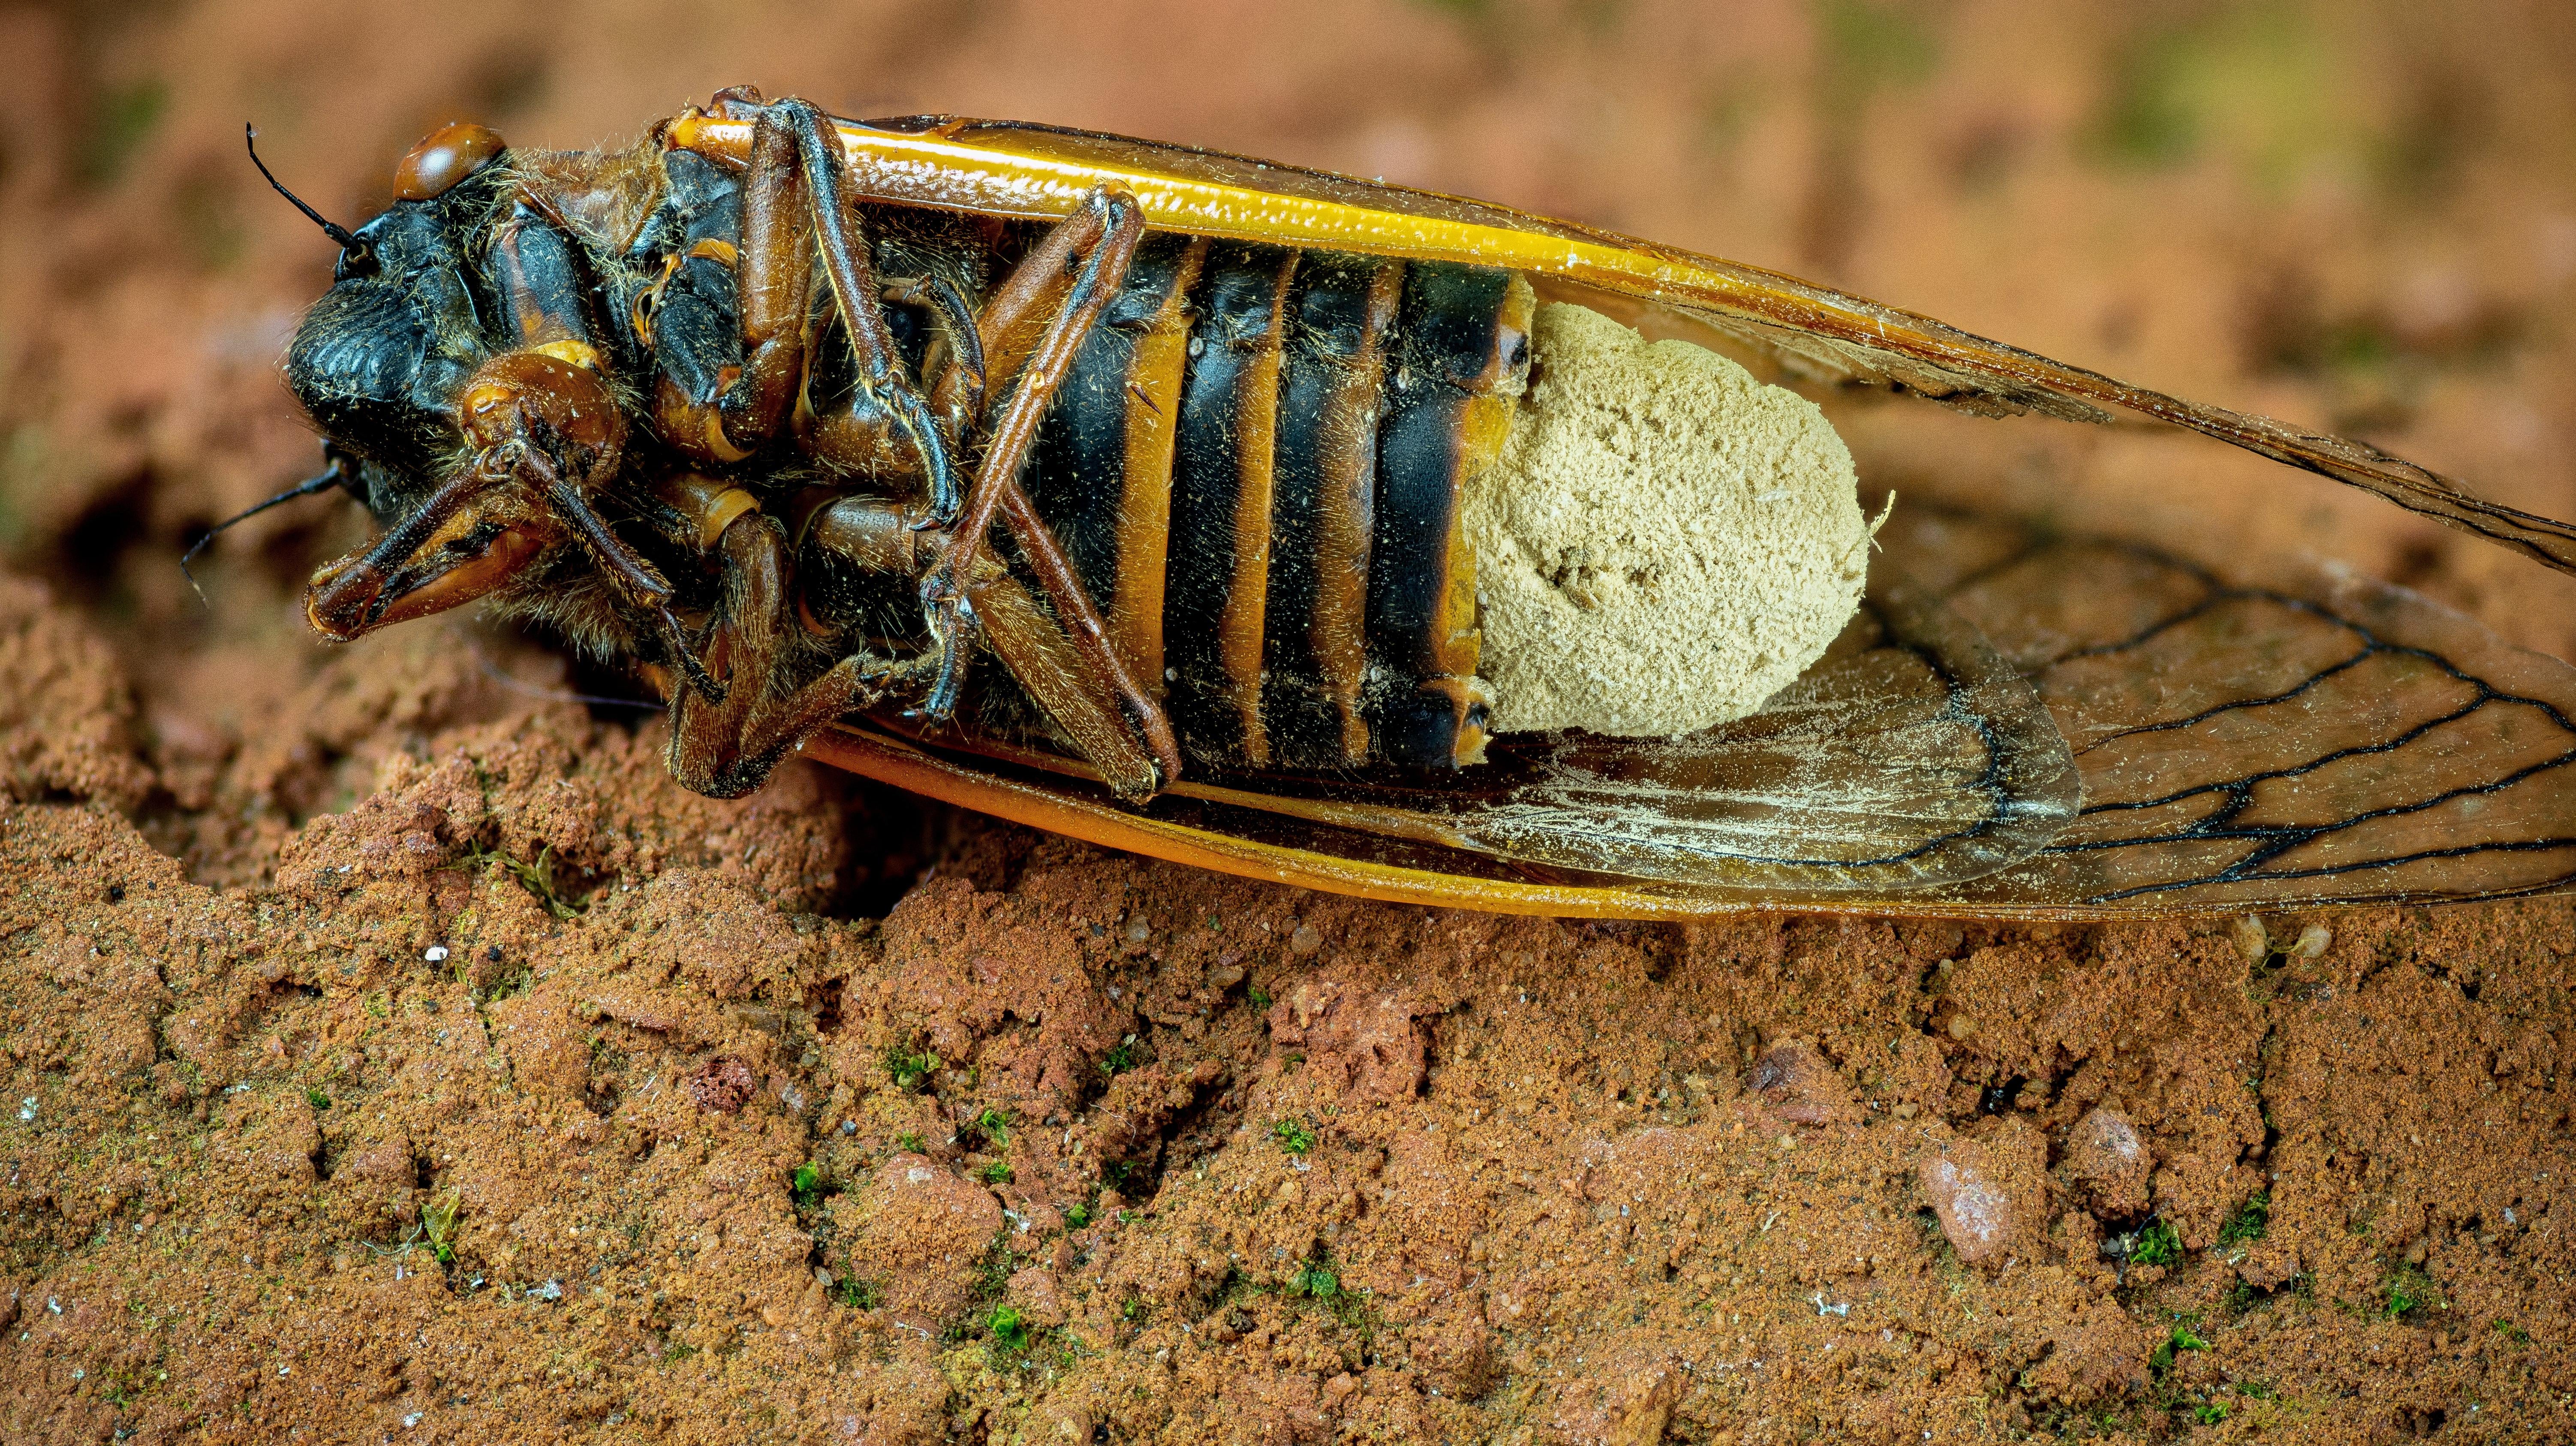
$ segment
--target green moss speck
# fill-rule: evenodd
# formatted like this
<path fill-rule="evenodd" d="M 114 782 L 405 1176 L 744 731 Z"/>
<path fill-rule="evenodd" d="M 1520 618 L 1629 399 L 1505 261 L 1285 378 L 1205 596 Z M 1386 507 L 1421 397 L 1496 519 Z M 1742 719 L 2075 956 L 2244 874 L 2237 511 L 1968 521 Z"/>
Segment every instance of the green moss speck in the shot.
<path fill-rule="evenodd" d="M 2221 1227 L 2218 1238 L 2219 1245 L 2224 1248 L 2261 1239 L 2268 1228 L 2269 1192 L 2256 1192 Z"/>
<path fill-rule="evenodd" d="M 461 1191 L 451 1188 L 431 1196 L 421 1207 L 421 1226 L 435 1257 L 442 1265 L 454 1262 L 452 1242 L 461 1214 Z"/>
<path fill-rule="evenodd" d="M 988 1317 L 987 1328 L 992 1340 L 1011 1351 L 1026 1350 L 1030 1337 L 1030 1330 L 1021 1313 L 1014 1307 L 1003 1305 L 995 1308 Z"/>
<path fill-rule="evenodd" d="M 2162 1266 L 2177 1263 L 2183 1256 L 2183 1246 L 2177 1230 L 2167 1221 L 2157 1220 L 2142 1230 L 2128 1257 L 2132 1264 Z"/>
<path fill-rule="evenodd" d="M 2160 1343 L 2151 1354 L 2149 1363 L 2152 1378 L 2159 1382 L 2170 1372 L 2178 1355 L 2184 1352 L 2209 1350 L 2209 1343 L 2195 1334 L 2188 1326 L 2178 1325 L 2164 1342 Z"/>
<path fill-rule="evenodd" d="M 943 1065 L 938 1055 L 927 1051 L 916 1052 L 902 1046 L 888 1046 L 881 1060 L 896 1089 L 908 1092 L 916 1089 Z"/>

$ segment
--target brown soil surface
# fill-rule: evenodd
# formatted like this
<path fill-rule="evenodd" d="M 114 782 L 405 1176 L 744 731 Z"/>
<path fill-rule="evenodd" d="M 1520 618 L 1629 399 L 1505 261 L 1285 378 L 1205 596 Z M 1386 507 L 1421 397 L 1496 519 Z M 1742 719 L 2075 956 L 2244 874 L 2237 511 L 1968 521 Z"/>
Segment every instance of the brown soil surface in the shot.
<path fill-rule="evenodd" d="M 224 538 L 201 610 L 170 562 L 193 530 L 302 474 L 313 450 L 270 370 L 330 251 L 239 159 L 246 116 L 281 175 L 344 221 L 370 214 L 410 139 L 460 112 L 547 145 L 607 140 L 733 81 L 874 115 L 928 109 L 1025 116 L 1244 149 L 1514 202 L 1826 278 L 2167 389 L 2350 428 L 2543 513 L 2576 513 L 2576 25 L 2544 5 L 2049 4 L 1317 3 L 778 7 L 444 4 L 426 19 L 247 0 L 0 8 L 15 105 L 0 160 L 0 1441 L 1948 1441 L 2010 1438 L 2539 1441 L 2576 1439 L 2576 908 L 2565 901 L 2218 924 L 2008 928 L 1789 919 L 1689 927 L 1576 925 L 1372 905 L 1229 880 L 977 822 L 797 765 L 755 799 L 712 804 L 667 781 L 651 715 L 548 697 L 576 679 L 539 646 L 450 619 L 325 651 L 294 616 L 300 575 L 365 532 L 345 503 L 281 509 Z M 2151 435 L 1963 420 L 1897 403 L 1837 406 L 1868 484 L 1981 500 L 2209 548 L 2305 548 L 2423 589 L 2531 647 L 2576 655 L 2576 585 L 2323 484 Z"/>

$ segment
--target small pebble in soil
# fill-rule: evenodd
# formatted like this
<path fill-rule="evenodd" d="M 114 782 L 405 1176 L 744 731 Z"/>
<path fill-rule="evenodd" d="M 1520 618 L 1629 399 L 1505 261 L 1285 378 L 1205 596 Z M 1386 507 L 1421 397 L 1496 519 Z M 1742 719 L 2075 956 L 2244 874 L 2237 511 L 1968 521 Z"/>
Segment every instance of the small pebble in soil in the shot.
<path fill-rule="evenodd" d="M 2249 964 L 2260 965 L 2269 954 L 2269 934 L 2260 919 L 2250 915 L 2237 918 L 2230 924 L 2230 935 L 2237 948 Z"/>
<path fill-rule="evenodd" d="M 434 945 L 427 948 L 422 955 L 425 961 L 434 964 L 444 963 L 450 956 L 450 951 L 445 945 Z"/>
<path fill-rule="evenodd" d="M 1293 953 L 1303 956 L 1311 956 L 1319 951 L 1323 942 L 1321 934 L 1313 926 L 1301 922 L 1295 929 L 1290 940 L 1290 948 Z"/>
<path fill-rule="evenodd" d="M 685 1086 L 691 1098 L 701 1109 L 726 1114 L 737 1114 L 747 1105 L 755 1091 L 755 1081 L 748 1064 L 730 1055 L 713 1058 L 687 1078 Z"/>
<path fill-rule="evenodd" d="M 2089 1194 L 2097 1217 L 2116 1220 L 2142 1215 L 2148 1205 L 2148 1186 L 2154 1162 L 2133 1122 L 2122 1111 L 2106 1106 L 2089 1111 L 2067 1134 L 2063 1157 L 2068 1176 Z"/>
<path fill-rule="evenodd" d="M 1758 1095 L 1779 1119 L 1792 1124 L 1823 1125 L 1847 1112 L 1848 1096 L 1840 1076 L 1809 1042 L 1793 1041 L 1775 1046 L 1758 1059 L 1746 1077 L 1747 1089 Z"/>
<path fill-rule="evenodd" d="M 2001 1261 L 2022 1232 L 2014 1203 L 1994 1175 L 1982 1150 L 1972 1142 L 1958 1141 L 1947 1151 L 1927 1156 L 1918 1167 L 1918 1180 L 1949 1242 L 1962 1260 L 1975 1266 Z"/>

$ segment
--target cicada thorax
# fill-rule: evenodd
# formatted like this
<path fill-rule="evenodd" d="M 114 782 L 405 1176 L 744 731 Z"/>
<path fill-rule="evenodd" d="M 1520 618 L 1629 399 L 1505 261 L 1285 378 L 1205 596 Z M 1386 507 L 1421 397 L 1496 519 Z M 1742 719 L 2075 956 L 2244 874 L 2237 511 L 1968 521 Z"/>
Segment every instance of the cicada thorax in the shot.
<path fill-rule="evenodd" d="M 1207 770 L 1339 769 L 1379 762 L 1447 768 L 1479 758 L 1489 701 L 1477 674 L 1473 557 L 1459 529 L 1463 485 L 1499 455 L 1527 369 L 1531 291 L 1511 271 L 1232 243 L 1164 232 L 1145 239 L 1051 406 L 1023 482 L 1102 614 L 1121 658 L 1166 703 L 1189 757 Z M 808 614 L 887 617 L 886 597 L 810 547 L 801 566 Z M 824 345 L 805 388 L 806 411 L 828 414 L 850 387 Z M 928 269 L 946 249 L 918 237 L 877 249 L 881 270 Z M 907 355 L 927 365 L 939 343 L 924 312 L 894 307 Z"/>

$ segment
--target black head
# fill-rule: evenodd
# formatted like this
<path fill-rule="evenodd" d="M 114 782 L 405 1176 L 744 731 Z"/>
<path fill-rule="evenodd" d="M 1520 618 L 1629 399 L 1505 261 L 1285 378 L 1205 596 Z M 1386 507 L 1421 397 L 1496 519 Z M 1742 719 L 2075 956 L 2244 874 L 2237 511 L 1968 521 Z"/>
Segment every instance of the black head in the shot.
<path fill-rule="evenodd" d="M 290 346 L 285 367 L 286 383 L 324 436 L 364 461 L 365 498 L 381 520 L 391 522 L 428 493 L 464 443 L 452 405 L 463 384 L 494 348 L 484 320 L 496 311 L 477 274 L 475 260 L 481 240 L 507 199 L 501 138 L 478 126 L 451 126 L 421 142 L 397 171 L 395 204 L 352 233 L 315 217 L 342 247 L 332 287 L 306 314 Z"/>

